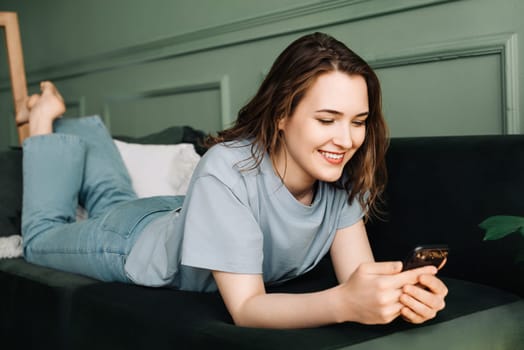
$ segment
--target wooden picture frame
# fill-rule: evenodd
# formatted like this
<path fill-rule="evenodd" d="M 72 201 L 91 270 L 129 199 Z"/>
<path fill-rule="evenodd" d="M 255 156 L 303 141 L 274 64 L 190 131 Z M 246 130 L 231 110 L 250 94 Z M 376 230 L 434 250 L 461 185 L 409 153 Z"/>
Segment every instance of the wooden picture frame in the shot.
<path fill-rule="evenodd" d="M 0 12 L 0 27 L 4 27 L 5 37 L 5 41 L 7 52 L 11 85 L 15 111 L 15 115 L 18 111 L 19 107 L 26 99 L 28 95 L 26 76 L 25 72 L 21 39 L 19 27 L 18 17 L 15 12 Z M 28 125 L 26 123 L 21 125 L 17 125 L 19 139 L 20 145 L 28 135 Z"/>

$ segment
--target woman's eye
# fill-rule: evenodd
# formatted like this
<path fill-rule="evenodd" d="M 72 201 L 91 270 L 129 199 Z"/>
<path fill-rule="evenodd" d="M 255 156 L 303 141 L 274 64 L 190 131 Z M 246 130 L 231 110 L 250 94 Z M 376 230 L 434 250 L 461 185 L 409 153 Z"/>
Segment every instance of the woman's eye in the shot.
<path fill-rule="evenodd" d="M 318 121 L 322 124 L 331 124 L 335 121 L 332 119 L 318 119 Z"/>
<path fill-rule="evenodd" d="M 364 126 L 366 125 L 366 121 L 364 120 L 355 120 L 351 122 L 353 123 L 352 124 L 357 127 Z"/>

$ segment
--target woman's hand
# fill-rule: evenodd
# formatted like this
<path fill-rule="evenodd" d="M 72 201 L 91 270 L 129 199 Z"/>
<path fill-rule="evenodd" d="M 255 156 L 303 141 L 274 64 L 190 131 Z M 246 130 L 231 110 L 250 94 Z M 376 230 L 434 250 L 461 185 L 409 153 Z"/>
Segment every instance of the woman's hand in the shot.
<path fill-rule="evenodd" d="M 445 306 L 445 302 L 444 300 L 448 292 L 448 290 L 444 283 L 433 274 L 423 274 L 419 276 L 418 284 L 412 285 L 406 285 L 402 288 L 403 293 L 400 298 L 400 302 L 405 306 L 401 310 L 401 315 L 406 321 L 417 324 L 424 322 L 435 317 L 438 311 L 442 310 Z"/>
<path fill-rule="evenodd" d="M 400 316 L 412 323 L 421 323 L 435 317 L 436 313 L 444 307 L 444 299 L 447 293 L 447 288 L 435 275 L 437 271 L 436 267 L 430 266 L 401 272 L 402 262 L 389 262 L 375 263 L 367 237 L 364 222 L 360 221 L 351 226 L 338 230 L 331 248 L 331 256 L 334 268 L 340 285 L 337 296 L 338 310 L 338 321 L 352 321 L 369 324 L 387 323 Z"/>
<path fill-rule="evenodd" d="M 384 324 L 392 321 L 399 316 L 407 314 L 410 321 L 423 321 L 436 312 L 434 309 L 440 307 L 442 298 L 438 297 L 427 291 L 421 292 L 413 285 L 420 283 L 441 292 L 441 285 L 435 281 L 434 275 L 437 271 L 435 267 L 431 266 L 401 272 L 402 266 L 401 262 L 368 262 L 361 264 L 347 280 L 339 286 L 342 293 L 340 300 L 341 321 L 353 321 L 366 324 Z M 409 307 L 401 301 L 408 298 Z M 427 302 L 430 306 L 429 311 L 423 307 Z M 409 293 L 405 291 L 406 287 Z"/>

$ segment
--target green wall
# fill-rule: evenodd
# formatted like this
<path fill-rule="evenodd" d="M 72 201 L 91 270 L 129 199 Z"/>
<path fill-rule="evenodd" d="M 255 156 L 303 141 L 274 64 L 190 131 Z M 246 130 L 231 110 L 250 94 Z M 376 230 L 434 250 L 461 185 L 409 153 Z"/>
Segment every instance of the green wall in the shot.
<path fill-rule="evenodd" d="M 318 30 L 333 34 L 368 60 L 377 70 L 383 85 L 384 107 L 392 136 L 461 135 L 522 133 L 524 129 L 524 92 L 519 87 L 524 83 L 523 46 L 517 43 L 524 35 L 524 2 L 520 0 L 469 0 L 453 1 L 431 0 L 335 0 L 313 1 L 285 0 L 154 0 L 150 1 L 128 0 L 50 0 L 42 1 L 20 0 L 0 0 L 0 10 L 18 11 L 30 92 L 35 92 L 40 79 L 54 80 L 66 98 L 69 116 L 101 114 L 113 134 L 143 135 L 176 124 L 185 124 L 209 131 L 221 129 L 233 121 L 238 110 L 252 95 L 277 54 L 292 40 L 305 33 Z M 12 117 L 13 111 L 4 50 L 0 52 L 0 149 L 17 143 Z"/>

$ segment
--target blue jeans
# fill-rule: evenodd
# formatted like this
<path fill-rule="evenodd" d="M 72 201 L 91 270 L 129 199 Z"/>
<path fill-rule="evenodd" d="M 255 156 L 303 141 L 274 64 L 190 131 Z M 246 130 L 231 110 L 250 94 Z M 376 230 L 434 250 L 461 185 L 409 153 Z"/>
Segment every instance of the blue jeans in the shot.
<path fill-rule="evenodd" d="M 22 232 L 24 243 L 24 255 L 26 260 L 33 263 L 65 271 L 82 274 L 105 281 L 130 282 L 124 270 L 125 260 L 137 238 L 147 224 L 159 216 L 181 206 L 182 197 L 164 196 L 138 199 L 132 188 L 131 181 L 120 155 L 102 121 L 97 116 L 74 119 L 60 119 L 55 121 L 53 134 L 34 136 L 26 139 L 23 145 L 23 178 L 24 184 L 22 218 Z M 76 222 L 76 209 L 79 204 L 86 209 L 89 216 L 88 220 Z"/>

